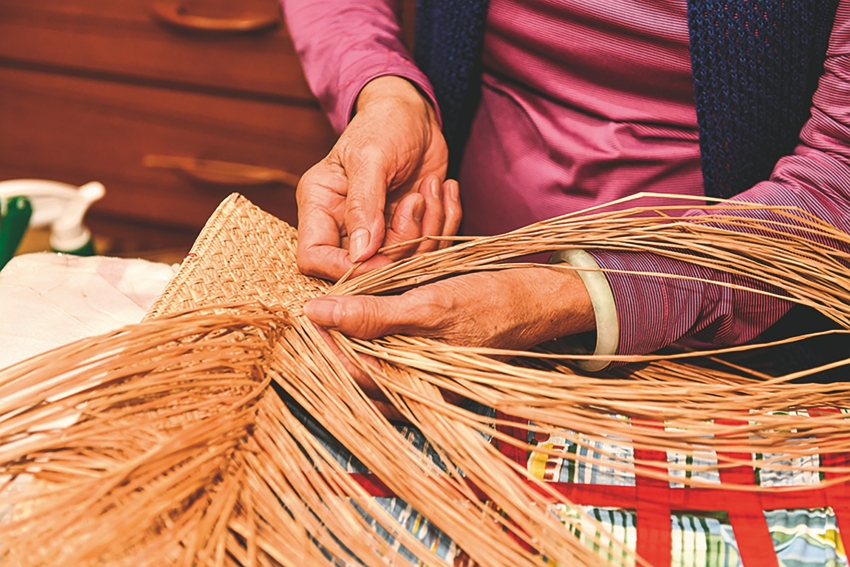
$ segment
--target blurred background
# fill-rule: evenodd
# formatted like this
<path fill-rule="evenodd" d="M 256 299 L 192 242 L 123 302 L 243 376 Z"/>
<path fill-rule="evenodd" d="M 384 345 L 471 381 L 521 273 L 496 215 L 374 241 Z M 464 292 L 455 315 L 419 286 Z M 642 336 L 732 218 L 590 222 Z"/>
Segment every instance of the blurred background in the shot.
<path fill-rule="evenodd" d="M 0 0 L 0 180 L 27 178 L 48 179 L 76 185 L 98 180 L 106 187 L 106 196 L 92 206 L 85 218 L 98 254 L 180 262 L 218 203 L 234 190 L 242 193 L 259 206 L 291 223 L 296 223 L 295 184 L 302 173 L 327 154 L 336 137 L 306 83 L 277 0 Z M 29 230 L 18 253 L 48 249 L 46 230 Z M 403 0 L 400 7 L 407 42 L 412 43 L 413 0 Z"/>

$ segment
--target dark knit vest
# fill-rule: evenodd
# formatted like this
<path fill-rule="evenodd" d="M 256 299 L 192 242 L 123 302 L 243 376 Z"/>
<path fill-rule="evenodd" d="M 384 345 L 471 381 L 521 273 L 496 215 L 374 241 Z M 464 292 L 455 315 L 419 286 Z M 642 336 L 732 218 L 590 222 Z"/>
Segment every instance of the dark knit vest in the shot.
<path fill-rule="evenodd" d="M 798 142 L 800 130 L 810 114 L 812 96 L 822 70 L 838 0 L 688 0 L 690 48 L 700 142 L 702 171 L 706 196 L 731 197 L 768 178 L 779 158 L 792 152 Z M 481 56 L 488 0 L 417 0 L 415 60 L 431 81 L 442 114 L 444 131 L 450 152 L 450 173 L 455 175 L 480 94 Z M 776 356 L 786 372 L 827 359 L 833 345 L 819 347 L 806 342 Z M 810 322 L 815 315 L 795 309 L 784 319 L 797 318 Z M 849 348 L 845 340 L 841 352 Z"/>

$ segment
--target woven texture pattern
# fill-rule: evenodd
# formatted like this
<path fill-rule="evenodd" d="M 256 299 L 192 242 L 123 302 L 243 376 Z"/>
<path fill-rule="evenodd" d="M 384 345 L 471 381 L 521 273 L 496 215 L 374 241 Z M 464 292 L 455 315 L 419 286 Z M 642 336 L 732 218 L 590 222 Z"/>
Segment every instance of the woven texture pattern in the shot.
<path fill-rule="evenodd" d="M 691 54 L 700 138 L 703 177 L 706 195 L 727 198 L 737 194 L 768 178 L 778 159 L 793 152 L 801 128 L 808 117 L 816 82 L 823 70 L 823 62 L 837 4 L 836 0 L 808 0 L 804 2 L 734 0 L 730 1 L 690 0 L 688 8 Z"/>
<path fill-rule="evenodd" d="M 235 192 L 222 202 L 207 222 L 183 264 L 162 295 L 152 307 L 145 319 L 204 306 L 252 302 L 256 301 L 271 307 L 295 302 L 300 303 L 325 292 L 330 286 L 327 282 L 305 276 L 297 269 L 295 252 L 297 244 L 297 231 L 283 221 L 263 211 Z"/>

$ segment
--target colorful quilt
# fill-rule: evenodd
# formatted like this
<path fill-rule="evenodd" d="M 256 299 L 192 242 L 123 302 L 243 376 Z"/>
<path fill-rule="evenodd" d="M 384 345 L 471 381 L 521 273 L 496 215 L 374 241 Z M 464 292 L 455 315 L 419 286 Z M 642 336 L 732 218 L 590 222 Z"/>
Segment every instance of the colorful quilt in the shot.
<path fill-rule="evenodd" d="M 554 434 L 535 437 L 517 428 L 529 437 L 531 444 L 561 452 L 562 458 L 535 452 L 518 454 L 535 477 L 550 482 L 604 527 L 615 538 L 655 566 L 687 567 L 732 566 L 836 567 L 849 565 L 838 524 L 845 524 L 845 532 L 850 532 L 850 489 L 842 485 L 825 486 L 823 476 L 809 469 L 820 464 L 818 455 L 792 461 L 774 460 L 770 462 L 796 465 L 794 471 L 781 470 L 764 462 L 776 455 L 752 454 L 752 467 L 701 473 L 703 481 L 718 485 L 716 489 L 686 487 L 681 483 L 656 481 L 603 465 L 612 455 L 628 451 L 619 444 L 588 443 L 582 447 Z M 369 473 L 351 454 L 298 407 L 290 407 L 350 472 L 361 476 L 382 507 L 438 555 L 451 562 L 461 553 L 450 539 L 399 498 L 386 494 L 380 483 L 369 483 Z M 636 457 L 670 463 L 686 460 L 690 463 L 716 464 L 716 454 L 683 455 L 642 451 Z M 745 492 L 723 488 L 724 481 L 766 488 L 806 485 L 811 489 L 791 492 Z M 400 426 L 399 431 L 424 455 L 440 463 L 436 453 L 429 449 L 428 442 L 416 429 Z M 590 543 L 602 535 L 587 521 L 575 534 L 603 557 L 615 549 Z M 562 505 L 552 505 L 552 513 L 565 520 L 580 520 L 578 511 Z M 600 463 L 591 465 L 568 458 L 570 453 L 592 457 Z M 390 534 L 375 525 L 391 545 L 395 543 Z M 468 409 L 493 415 L 490 409 L 476 406 Z M 416 564 L 412 554 L 408 555 L 412 564 Z"/>

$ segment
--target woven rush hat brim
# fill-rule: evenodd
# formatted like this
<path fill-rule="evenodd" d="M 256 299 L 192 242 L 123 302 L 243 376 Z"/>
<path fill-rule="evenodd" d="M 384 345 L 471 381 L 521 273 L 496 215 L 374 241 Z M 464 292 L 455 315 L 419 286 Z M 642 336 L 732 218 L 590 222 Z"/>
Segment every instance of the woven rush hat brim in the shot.
<path fill-rule="evenodd" d="M 262 210 L 240 194 L 233 193 L 223 201 L 208 220 L 181 266 L 164 291 L 148 312 L 146 319 L 196 308 L 225 304 L 258 302 L 271 307 L 303 302 L 325 292 L 331 285 L 327 282 L 306 276 L 299 271 L 296 264 L 297 230 L 284 221 Z"/>

